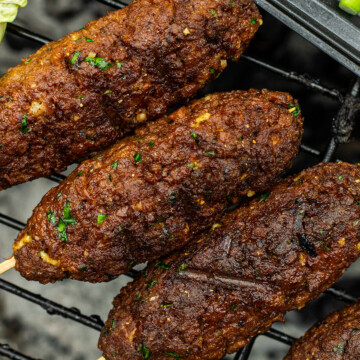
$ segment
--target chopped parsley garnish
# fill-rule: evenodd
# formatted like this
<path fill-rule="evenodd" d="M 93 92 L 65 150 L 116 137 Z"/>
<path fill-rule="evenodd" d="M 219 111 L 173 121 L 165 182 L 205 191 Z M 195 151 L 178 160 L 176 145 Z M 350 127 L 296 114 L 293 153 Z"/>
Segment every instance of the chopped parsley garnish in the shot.
<path fill-rule="evenodd" d="M 84 264 L 83 263 L 80 267 L 80 271 L 86 271 L 87 270 L 87 266 Z"/>
<path fill-rule="evenodd" d="M 115 170 L 116 170 L 118 165 L 118 161 L 114 161 L 116 162 L 111 163 L 111 167 Z"/>
<path fill-rule="evenodd" d="M 197 134 L 194 132 L 192 132 L 191 135 L 196 142 L 197 142 L 198 138 L 197 140 Z"/>
<path fill-rule="evenodd" d="M 131 260 L 129 264 L 128 265 L 128 269 L 132 268 L 132 267 L 135 262 L 134 260 Z"/>
<path fill-rule="evenodd" d="M 140 301 L 142 296 L 141 293 L 138 293 L 134 300 L 134 301 L 138 302 L 136 301 Z"/>
<path fill-rule="evenodd" d="M 84 172 L 80 172 L 74 177 L 76 178 L 82 175 L 83 173 Z"/>
<path fill-rule="evenodd" d="M 211 74 L 215 74 L 215 69 L 211 68 L 210 67 L 209 71 Z"/>
<path fill-rule="evenodd" d="M 115 319 L 112 319 L 111 324 L 111 329 L 114 329 L 115 327 Z"/>
<path fill-rule="evenodd" d="M 172 204 L 173 206 L 176 202 L 177 198 L 176 193 L 172 192 L 174 193 L 169 194 L 168 199 L 168 203 Z"/>
<path fill-rule="evenodd" d="M 164 354 L 174 357 L 174 358 L 179 360 L 180 358 L 181 360 L 181 356 L 175 353 L 171 352 L 165 352 L 164 350 Z"/>
<path fill-rule="evenodd" d="M 4 144 L 0 144 L 0 148 L 4 147 Z"/>
<path fill-rule="evenodd" d="M 47 218 L 49 221 L 51 225 L 55 226 L 56 224 L 56 217 L 55 213 L 49 210 L 48 212 L 47 210 Z"/>
<path fill-rule="evenodd" d="M 112 90 L 106 90 L 104 93 L 104 95 L 106 95 L 112 93 Z"/>
<path fill-rule="evenodd" d="M 66 243 L 68 243 L 68 237 L 67 239 L 66 229 L 67 225 L 66 224 L 63 220 L 64 219 L 60 218 L 57 227 L 58 233 L 60 240 Z"/>
<path fill-rule="evenodd" d="M 339 176 L 338 179 L 338 180 L 342 181 L 340 180 L 343 180 L 343 176 Z"/>
<path fill-rule="evenodd" d="M 152 286 L 156 284 L 158 282 L 156 280 L 152 280 L 146 285 L 146 289 L 148 289 Z"/>
<path fill-rule="evenodd" d="M 355 203 L 360 206 L 360 200 L 355 200 Z"/>
<path fill-rule="evenodd" d="M 84 98 L 84 95 L 81 94 L 76 97 L 80 99 Z"/>
<path fill-rule="evenodd" d="M 118 68 L 122 68 L 124 62 L 116 62 L 116 64 Z"/>
<path fill-rule="evenodd" d="M 76 224 L 76 220 L 75 219 L 71 217 L 71 207 L 70 202 L 71 201 L 67 200 L 64 208 L 63 215 L 63 219 L 65 223 L 70 225 L 74 225 Z"/>
<path fill-rule="evenodd" d="M 62 196 L 62 194 L 63 193 L 59 192 L 56 197 L 58 198 Z"/>
<path fill-rule="evenodd" d="M 353 226 L 357 226 L 359 224 L 359 220 L 355 220 L 353 224 Z"/>
<path fill-rule="evenodd" d="M 210 14 L 212 14 L 216 19 L 218 16 L 218 15 L 216 11 L 217 10 L 211 9 L 209 10 Z"/>
<path fill-rule="evenodd" d="M 139 346 L 137 351 L 142 355 L 144 359 L 148 359 L 151 355 L 151 351 L 144 345 L 144 342 L 143 344 Z"/>
<path fill-rule="evenodd" d="M 123 230 L 122 226 L 119 226 L 118 229 L 119 232 L 123 231 Z"/>
<path fill-rule="evenodd" d="M 333 348 L 333 352 L 337 353 L 342 354 L 344 349 L 344 345 L 343 344 L 339 344 Z"/>
<path fill-rule="evenodd" d="M 107 214 L 98 214 L 97 219 L 97 223 L 101 225 L 102 225 L 104 221 L 107 216 Z"/>
<path fill-rule="evenodd" d="M 326 251 L 331 251 L 331 250 L 326 244 L 324 241 L 321 241 L 322 244 Z"/>
<path fill-rule="evenodd" d="M 199 167 L 197 165 L 191 164 L 187 164 L 187 166 L 195 170 L 197 170 Z"/>
<path fill-rule="evenodd" d="M 236 309 L 237 305 L 238 304 L 233 304 L 230 309 L 232 311 Z"/>
<path fill-rule="evenodd" d="M 142 161 L 141 155 L 138 153 L 137 152 L 134 156 L 135 163 L 138 163 Z"/>
<path fill-rule="evenodd" d="M 95 66 L 101 69 L 102 70 L 106 70 L 112 67 L 113 65 L 102 58 L 100 57 L 91 57 L 87 56 L 85 59 L 85 61 L 89 63 L 90 65 Z"/>
<path fill-rule="evenodd" d="M 20 128 L 20 132 L 24 134 L 29 132 L 30 130 L 27 123 L 27 119 L 28 115 L 26 113 L 22 118 L 22 120 Z"/>
<path fill-rule="evenodd" d="M 149 142 L 146 144 L 152 147 L 154 147 L 154 142 Z"/>
<path fill-rule="evenodd" d="M 178 268 L 179 273 L 180 271 L 184 271 L 187 267 L 187 265 L 184 261 L 184 263 L 182 263 Z"/>
<path fill-rule="evenodd" d="M 86 38 L 86 42 L 93 42 L 95 41 L 89 38 Z"/>
<path fill-rule="evenodd" d="M 255 25 L 256 23 L 257 25 L 257 20 L 253 18 L 252 17 L 251 24 Z"/>
<path fill-rule="evenodd" d="M 77 66 L 79 63 L 79 59 L 81 55 L 81 53 L 82 52 L 78 51 L 74 53 L 70 61 L 71 64 Z"/>
<path fill-rule="evenodd" d="M 205 152 L 205 154 L 211 156 L 215 156 L 215 152 L 213 151 L 209 151 L 211 152 Z"/>
<path fill-rule="evenodd" d="M 244 138 L 240 137 L 239 136 L 238 141 L 242 141 L 243 139 Z"/>
<path fill-rule="evenodd" d="M 289 104 L 289 112 L 293 114 L 296 118 L 300 113 L 300 109 L 299 105 L 297 105 Z"/>
<path fill-rule="evenodd" d="M 157 262 L 154 266 L 154 268 L 160 268 L 165 270 L 170 269 L 171 266 L 167 265 L 161 260 L 162 261 Z"/>
<path fill-rule="evenodd" d="M 161 309 L 170 307 L 174 304 L 170 303 L 168 304 L 164 304 L 160 306 Z"/>
<path fill-rule="evenodd" d="M 270 194 L 270 192 L 267 192 L 262 195 L 262 199 L 260 199 L 264 202 L 266 202 L 266 201 L 268 198 Z"/>

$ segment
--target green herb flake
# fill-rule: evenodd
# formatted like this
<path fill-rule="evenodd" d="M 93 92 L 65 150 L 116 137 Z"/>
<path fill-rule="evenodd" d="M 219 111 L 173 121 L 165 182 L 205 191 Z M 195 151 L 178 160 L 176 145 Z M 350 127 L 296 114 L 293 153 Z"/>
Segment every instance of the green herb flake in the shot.
<path fill-rule="evenodd" d="M 330 249 L 324 241 L 321 241 L 322 244 L 326 251 L 331 251 L 331 247 Z"/>
<path fill-rule="evenodd" d="M 141 155 L 138 153 L 137 152 L 134 156 L 135 163 L 138 163 L 142 161 Z"/>
<path fill-rule="evenodd" d="M 168 203 L 172 204 L 173 205 L 175 204 L 177 200 L 177 196 L 176 193 L 172 192 L 174 193 L 169 194 L 168 197 Z"/>
<path fill-rule="evenodd" d="M 211 14 L 216 18 L 218 17 L 218 15 L 215 9 L 210 9 L 209 12 Z"/>
<path fill-rule="evenodd" d="M 0 148 L 3 148 L 4 146 L 4 144 L 0 144 Z"/>
<path fill-rule="evenodd" d="M 87 270 L 87 266 L 84 264 L 83 263 L 80 267 L 80 271 L 86 271 Z"/>
<path fill-rule="evenodd" d="M 63 221 L 67 224 L 71 225 L 75 225 L 76 224 L 76 220 L 71 216 L 71 205 L 69 200 L 67 200 L 63 211 Z"/>
<path fill-rule="evenodd" d="M 197 170 L 199 167 L 196 165 L 192 164 L 188 164 L 186 165 L 194 170 Z"/>
<path fill-rule="evenodd" d="M 104 93 L 104 95 L 106 95 L 112 93 L 112 90 L 106 90 Z"/>
<path fill-rule="evenodd" d="M 171 303 L 167 304 L 163 304 L 159 307 L 162 309 L 167 308 L 173 306 L 173 304 Z"/>
<path fill-rule="evenodd" d="M 101 225 L 102 225 L 104 221 L 107 216 L 107 214 L 98 214 L 97 219 L 97 223 Z"/>
<path fill-rule="evenodd" d="M 81 53 L 82 52 L 78 51 L 74 53 L 70 61 L 71 64 L 77 66 L 79 63 L 79 59 L 81 55 Z"/>
<path fill-rule="evenodd" d="M 63 220 L 64 219 L 60 218 L 57 226 L 58 234 L 60 240 L 66 243 L 68 243 L 68 237 L 67 239 L 66 229 L 67 225 L 66 224 Z"/>
<path fill-rule="evenodd" d="M 233 304 L 230 309 L 232 311 L 236 309 L 237 305 L 238 304 Z"/>
<path fill-rule="evenodd" d="M 128 265 L 128 269 L 132 268 L 133 264 L 134 266 L 135 261 L 133 260 L 132 259 Z"/>
<path fill-rule="evenodd" d="M 211 68 L 210 67 L 209 71 L 211 74 L 215 74 L 215 69 Z"/>
<path fill-rule="evenodd" d="M 84 98 L 84 95 L 81 94 L 76 97 L 80 99 Z"/>
<path fill-rule="evenodd" d="M 93 42 L 95 41 L 89 38 L 86 38 L 86 42 Z"/>
<path fill-rule="evenodd" d="M 156 280 L 152 280 L 146 285 L 146 289 L 148 289 L 152 286 L 156 284 L 158 282 Z"/>
<path fill-rule="evenodd" d="M 152 147 L 154 147 L 154 142 L 149 142 L 146 144 Z"/>
<path fill-rule="evenodd" d="M 91 57 L 87 56 L 85 59 L 85 61 L 89 63 L 92 67 L 93 66 L 100 68 L 102 70 L 106 70 L 112 67 L 113 65 L 100 57 Z"/>
<path fill-rule="evenodd" d="M 181 360 L 181 356 L 175 353 L 171 352 L 165 352 L 164 350 L 164 354 L 174 357 L 174 358 L 179 360 L 180 358 Z"/>
<path fill-rule="evenodd" d="M 28 119 L 28 115 L 26 113 L 22 118 L 22 120 L 20 128 L 20 132 L 24 134 L 30 132 L 30 130 L 28 126 L 27 119 Z"/>
<path fill-rule="evenodd" d="M 339 175 L 338 180 L 342 181 L 343 180 L 343 176 L 340 176 Z"/>
<path fill-rule="evenodd" d="M 121 62 L 116 62 L 116 64 L 118 68 L 122 68 L 124 62 L 123 61 Z"/>
<path fill-rule="evenodd" d="M 115 327 L 115 319 L 112 319 L 111 324 L 111 329 L 114 329 Z"/>
<path fill-rule="evenodd" d="M 144 359 L 148 359 L 151 355 L 151 351 L 144 345 L 144 342 L 143 344 L 139 346 L 137 351 L 142 355 Z"/>
<path fill-rule="evenodd" d="M 195 141 L 196 142 L 198 142 L 197 134 L 194 132 L 193 132 L 189 135 L 191 135 L 191 138 L 192 136 Z"/>
<path fill-rule="evenodd" d="M 56 217 L 55 213 L 49 210 L 46 214 L 47 218 L 51 225 L 55 226 L 57 222 L 56 221 Z"/>
<path fill-rule="evenodd" d="M 167 265 L 161 260 L 162 261 L 157 262 L 154 266 L 154 268 L 160 268 L 165 270 L 170 269 L 171 266 Z"/>
<path fill-rule="evenodd" d="M 252 17 L 251 24 L 255 25 L 256 23 L 257 25 L 257 20 L 253 18 Z"/>
<path fill-rule="evenodd" d="M 289 109 L 289 113 L 291 113 L 296 117 L 301 113 L 299 105 L 297 105 L 289 104 L 288 109 Z"/>
<path fill-rule="evenodd" d="M 209 151 L 211 152 L 205 152 L 205 155 L 214 156 L 215 156 L 215 152 L 213 151 Z"/>
<path fill-rule="evenodd" d="M 62 196 L 62 194 L 63 193 L 59 192 L 56 197 L 58 198 Z"/>
<path fill-rule="evenodd" d="M 116 170 L 118 165 L 118 161 L 114 161 L 116 162 L 111 163 L 111 167 L 115 170 Z"/>
<path fill-rule="evenodd" d="M 142 297 L 141 293 L 138 293 L 135 298 L 134 301 L 136 302 L 140 301 Z"/>
<path fill-rule="evenodd" d="M 118 231 L 120 232 L 124 231 L 123 230 L 122 226 L 118 226 Z"/>
<path fill-rule="evenodd" d="M 344 345 L 343 344 L 339 344 L 333 348 L 333 352 L 337 353 L 342 354 L 344 349 Z"/>
<path fill-rule="evenodd" d="M 357 200 L 356 198 L 355 203 L 360 206 L 360 200 Z"/>
<path fill-rule="evenodd" d="M 187 267 L 187 265 L 185 262 L 183 263 L 178 267 L 178 271 L 181 272 L 181 271 L 185 271 Z"/>
<path fill-rule="evenodd" d="M 355 220 L 353 224 L 354 227 L 358 225 L 359 221 L 360 220 Z"/>
<path fill-rule="evenodd" d="M 262 195 L 262 199 L 260 199 L 264 202 L 266 202 L 270 194 L 270 192 L 267 192 Z"/>
<path fill-rule="evenodd" d="M 83 173 L 84 172 L 80 172 L 74 177 L 76 178 L 82 175 Z"/>

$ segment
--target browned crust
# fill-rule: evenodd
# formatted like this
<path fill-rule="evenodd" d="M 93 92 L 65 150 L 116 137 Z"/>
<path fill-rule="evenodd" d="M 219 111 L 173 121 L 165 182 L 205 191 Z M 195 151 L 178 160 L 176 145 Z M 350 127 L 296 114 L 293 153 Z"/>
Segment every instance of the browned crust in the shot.
<path fill-rule="evenodd" d="M 315 325 L 302 337 L 294 343 L 284 360 L 315 360 L 319 359 L 324 360 L 356 360 L 360 358 L 360 302 L 347 307 L 340 311 L 331 314 L 324 320 Z"/>
<path fill-rule="evenodd" d="M 221 359 L 226 353 L 231 353 L 242 347 L 255 335 L 266 331 L 274 321 L 283 320 L 286 311 L 302 307 L 332 285 L 351 263 L 358 258 L 360 251 L 359 223 L 355 223 L 360 217 L 360 167 L 343 163 L 339 164 L 320 164 L 284 181 L 272 188 L 268 198 L 261 197 L 225 216 L 221 227 L 197 237 L 193 243 L 182 250 L 151 264 L 134 282 L 126 286 L 115 300 L 98 345 L 108 359 L 142 359 L 141 349 L 149 349 L 152 359 L 169 360 L 174 358 L 164 353 L 176 353 L 178 357 L 193 360 Z"/>
<path fill-rule="evenodd" d="M 252 90 L 215 94 L 193 102 L 188 106 L 137 131 L 136 136 L 126 138 L 94 159 L 85 161 L 76 169 L 70 177 L 48 193 L 36 208 L 26 227 L 19 235 L 15 243 L 16 269 L 28 279 L 46 282 L 59 280 L 67 277 L 94 282 L 105 281 L 126 271 L 136 264 L 151 260 L 181 247 L 190 240 L 193 235 L 207 228 L 219 217 L 224 209 L 242 196 L 266 189 L 289 164 L 297 152 L 302 134 L 303 117 L 289 112 L 290 103 L 297 107 L 297 102 L 287 93 Z M 67 226 L 68 244 L 60 240 L 57 225 L 63 214 L 67 200 L 71 207 L 71 215 L 78 223 Z M 38 255 L 43 250 L 53 259 L 60 261 L 59 267 L 43 262 Z M 27 233 L 34 240 L 17 251 L 20 242 Z M 55 226 L 46 218 L 49 211 L 55 214 Z M 102 224 L 97 223 L 98 214 L 107 214 Z M 136 154 L 142 158 L 139 163 L 135 159 Z"/>
<path fill-rule="evenodd" d="M 255 5 L 249 0 L 134 0 L 128 7 L 91 22 L 83 29 L 69 34 L 59 41 L 48 44 L 18 66 L 8 71 L 0 80 L 0 190 L 16 184 L 64 170 L 66 166 L 110 146 L 125 134 L 139 126 L 146 120 L 151 120 L 163 115 L 169 106 L 192 96 L 218 75 L 226 66 L 226 59 L 238 59 L 258 29 L 261 17 Z M 86 57 L 99 57 L 110 64 L 111 68 L 99 64 L 92 65 Z M 254 25 L 252 19 L 258 20 Z"/>

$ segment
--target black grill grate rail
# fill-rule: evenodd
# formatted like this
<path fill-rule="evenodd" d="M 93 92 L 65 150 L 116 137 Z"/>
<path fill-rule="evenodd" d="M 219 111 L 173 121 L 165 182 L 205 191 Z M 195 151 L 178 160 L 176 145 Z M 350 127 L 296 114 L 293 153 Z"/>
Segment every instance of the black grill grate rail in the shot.
<path fill-rule="evenodd" d="M 355 78 L 354 84 L 348 93 L 344 95 L 337 89 L 332 89 L 322 85 L 320 81 L 307 75 L 285 70 L 267 62 L 244 54 L 240 60 L 247 62 L 300 84 L 311 90 L 324 94 L 339 101 L 340 107 L 337 115 L 332 122 L 332 135 L 325 152 L 323 153 L 302 143 L 300 149 L 304 152 L 320 160 L 329 161 L 333 158 L 339 144 L 346 143 L 350 137 L 354 127 L 355 114 L 360 108 L 359 96 L 360 92 L 360 78 Z M 57 315 L 78 322 L 95 330 L 101 331 L 104 323 L 98 315 L 85 316 L 77 308 L 69 308 L 24 289 L 4 280 L 0 279 L 0 289 L 4 290 L 42 307 L 50 315 Z M 44 45 L 51 41 L 46 37 L 14 24 L 8 24 L 8 32 L 34 42 Z M 0 344 L 0 355 L 16 360 L 37 360 L 12 349 L 8 344 Z M 279 331 L 271 328 L 265 333 L 257 336 L 265 336 L 288 345 L 292 344 L 295 338 Z M 325 291 L 326 294 L 346 303 L 356 302 L 356 298 L 340 289 L 334 287 Z M 15 219 L 0 213 L 0 223 L 15 230 L 19 231 L 23 229 L 25 224 Z M 248 360 L 256 338 L 235 354 L 234 360 Z M 119 0 L 95 0 L 101 3 L 119 9 L 123 8 L 128 4 Z M 53 174 L 47 178 L 58 183 L 66 177 L 60 174 Z M 125 276 L 134 278 L 138 272 L 131 269 Z"/>

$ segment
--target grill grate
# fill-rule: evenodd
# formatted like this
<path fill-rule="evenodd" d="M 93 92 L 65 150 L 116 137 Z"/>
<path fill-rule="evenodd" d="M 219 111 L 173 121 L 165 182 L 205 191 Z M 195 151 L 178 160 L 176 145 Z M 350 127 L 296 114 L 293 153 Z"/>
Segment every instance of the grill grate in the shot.
<path fill-rule="evenodd" d="M 296 82 L 311 90 L 321 93 L 337 100 L 340 104 L 338 115 L 332 120 L 332 135 L 324 154 L 317 150 L 304 144 L 300 146 L 300 150 L 319 160 L 330 161 L 333 157 L 339 144 L 347 142 L 353 130 L 355 114 L 360 108 L 359 96 L 360 92 L 360 78 L 354 78 L 354 83 L 349 92 L 345 96 L 337 89 L 329 88 L 321 84 L 319 80 L 306 75 L 299 74 L 280 68 L 269 63 L 247 55 L 242 55 L 241 60 L 252 64 L 281 76 L 288 80 Z M 80 323 L 95 330 L 100 331 L 105 323 L 98 315 L 85 316 L 76 308 L 69 308 L 38 295 L 4 280 L 0 279 L 0 289 L 6 291 L 38 305 L 44 309 L 50 315 L 57 315 Z M 15 24 L 8 24 L 8 31 L 13 34 L 42 45 L 46 44 L 52 40 Z M 16 360 L 37 360 L 12 349 L 8 344 L 0 344 L 0 355 Z M 271 329 L 265 333 L 258 335 L 267 337 L 288 345 L 292 344 L 295 338 L 277 330 Z M 337 288 L 333 287 L 325 291 L 325 294 L 333 297 L 345 303 L 355 302 L 356 298 Z M 19 231 L 23 229 L 25 224 L 15 219 L 0 213 L 0 223 L 15 230 Z M 245 360 L 249 358 L 256 337 L 236 354 L 233 360 Z M 126 7 L 127 3 L 119 0 L 95 0 L 101 3 L 118 9 Z M 60 182 L 66 177 L 58 173 L 48 177 L 51 181 Z M 133 278 L 137 275 L 137 270 L 130 270 L 125 276 Z"/>

